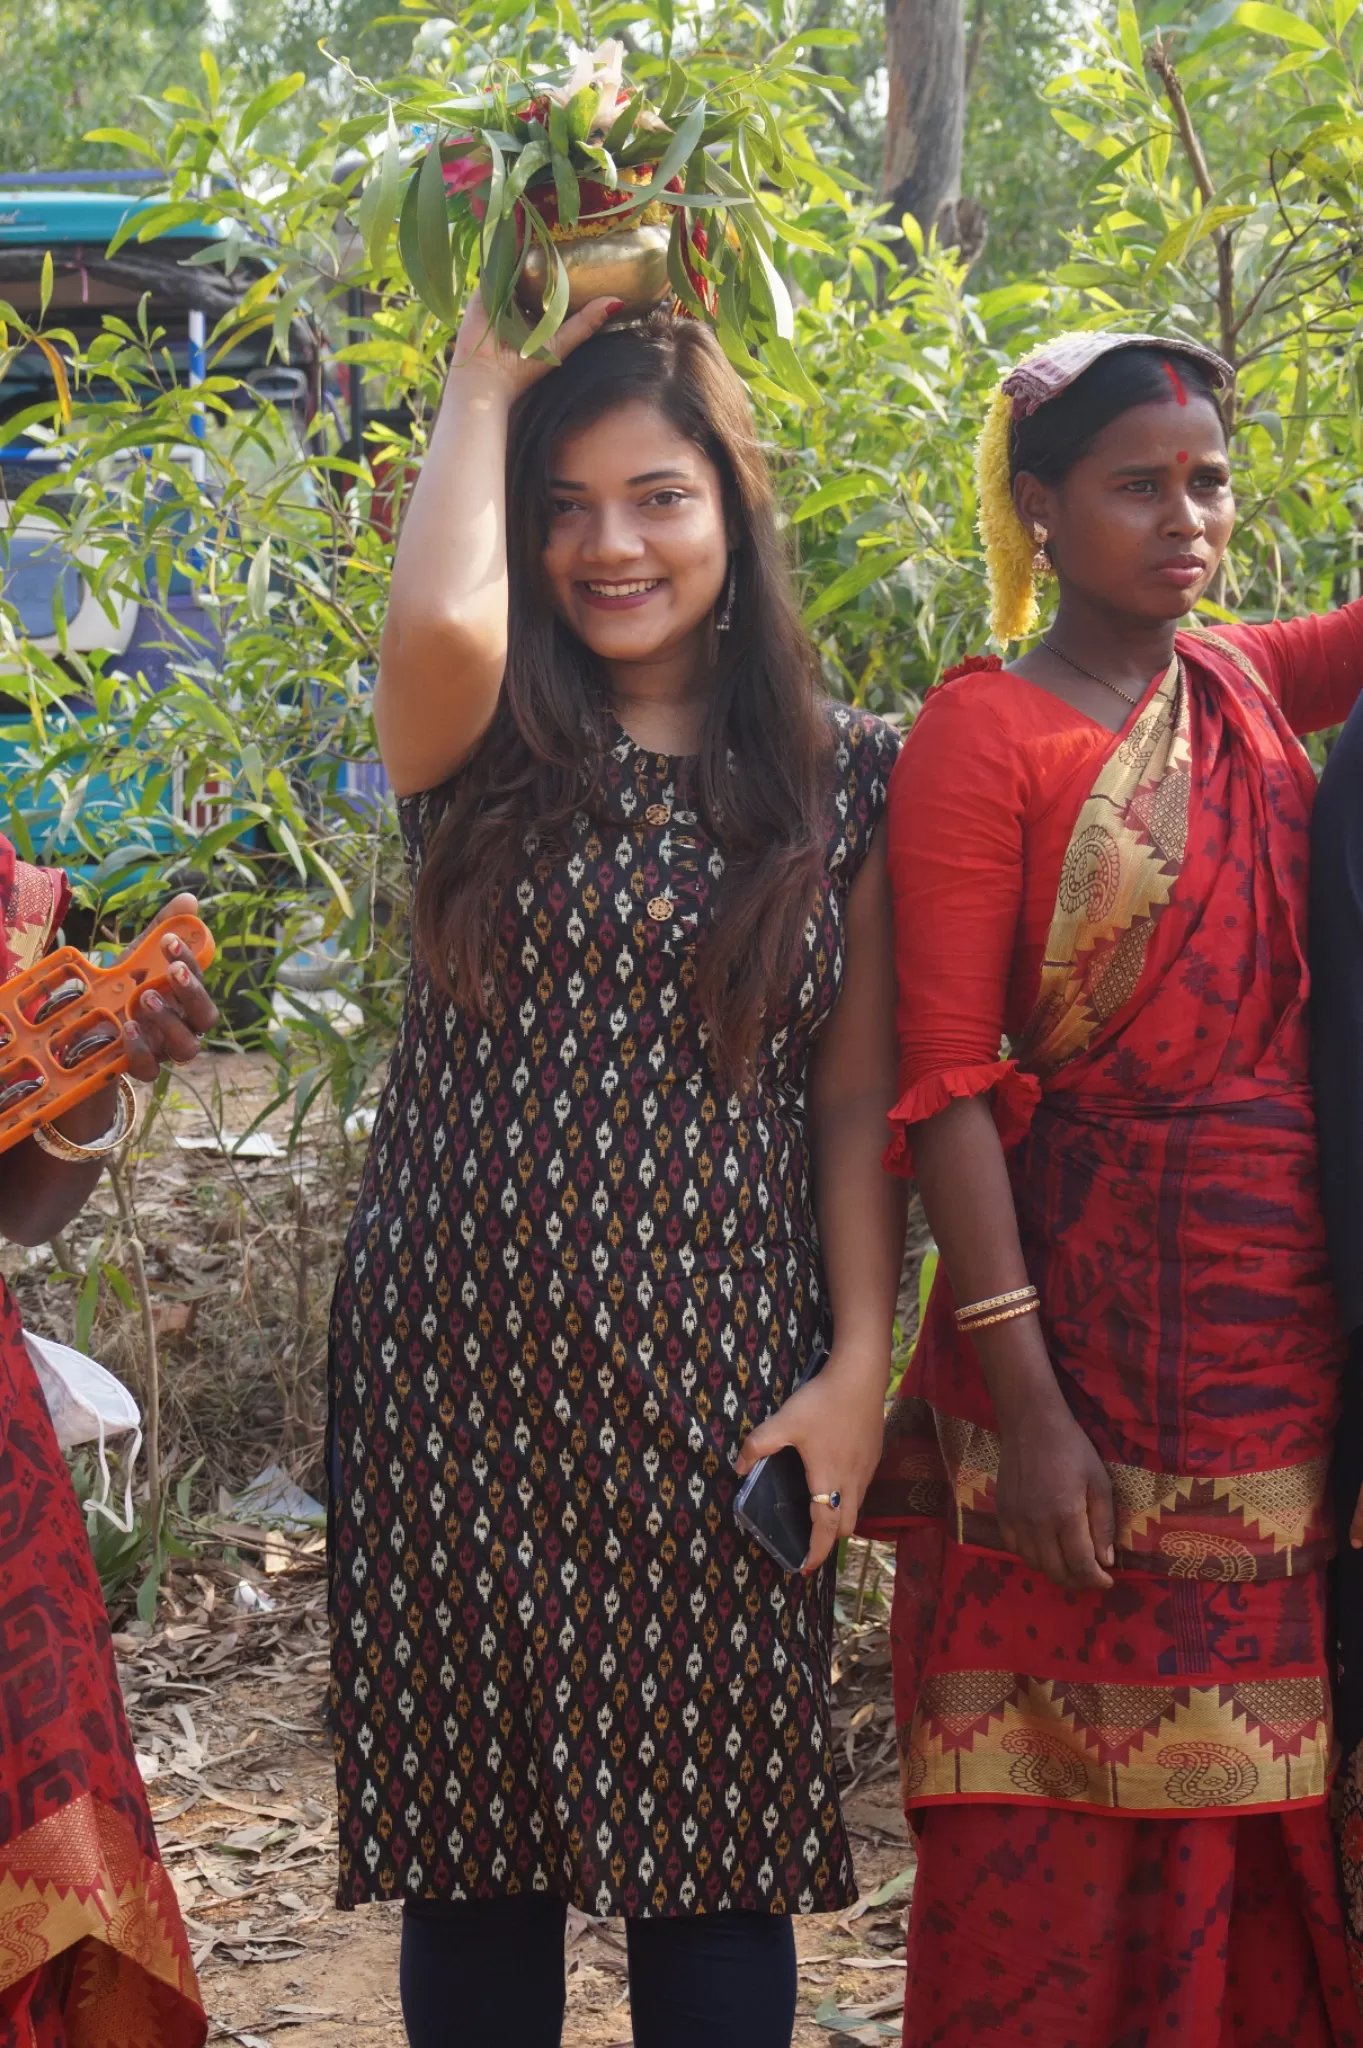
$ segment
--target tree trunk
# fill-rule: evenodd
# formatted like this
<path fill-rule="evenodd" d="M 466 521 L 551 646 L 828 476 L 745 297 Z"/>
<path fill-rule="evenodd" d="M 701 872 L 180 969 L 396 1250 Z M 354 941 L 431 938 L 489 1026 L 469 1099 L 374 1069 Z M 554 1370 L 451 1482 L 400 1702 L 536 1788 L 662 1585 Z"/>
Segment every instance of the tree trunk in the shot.
<path fill-rule="evenodd" d="M 984 238 L 983 213 L 975 202 L 961 197 L 960 184 L 965 105 L 966 59 L 962 0 L 885 0 L 888 93 L 882 185 L 894 221 L 909 213 L 927 234 L 934 226 L 942 243 L 959 247 L 968 260 L 979 254 Z"/>

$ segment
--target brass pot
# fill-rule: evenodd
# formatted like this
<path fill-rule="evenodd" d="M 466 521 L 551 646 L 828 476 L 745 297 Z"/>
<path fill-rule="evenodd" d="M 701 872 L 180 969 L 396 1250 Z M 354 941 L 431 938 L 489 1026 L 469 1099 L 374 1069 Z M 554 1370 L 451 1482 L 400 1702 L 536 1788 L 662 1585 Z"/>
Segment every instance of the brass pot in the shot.
<path fill-rule="evenodd" d="M 667 260 L 670 225 L 642 223 L 617 230 L 566 236 L 555 244 L 566 268 L 569 283 L 568 316 L 579 311 L 594 298 L 606 296 L 622 300 L 622 317 L 640 316 L 668 295 L 669 287 Z M 536 240 L 530 244 L 516 293 L 524 313 L 535 321 L 542 315 L 549 268 L 544 247 Z"/>

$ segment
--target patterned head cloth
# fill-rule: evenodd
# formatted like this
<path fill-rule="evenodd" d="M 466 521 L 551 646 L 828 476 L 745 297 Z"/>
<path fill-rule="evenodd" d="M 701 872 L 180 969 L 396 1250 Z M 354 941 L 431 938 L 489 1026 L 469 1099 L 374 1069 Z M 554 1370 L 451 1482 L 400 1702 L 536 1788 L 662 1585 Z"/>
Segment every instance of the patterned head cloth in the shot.
<path fill-rule="evenodd" d="M 1193 359 L 1205 367 L 1216 390 L 1228 390 L 1234 378 L 1230 365 L 1215 351 L 1181 337 L 1143 334 L 1077 332 L 1061 336 L 1026 358 L 1003 379 L 1001 388 L 1011 401 L 1011 416 L 1014 421 L 1030 416 L 1069 387 L 1100 358 L 1117 350 L 1139 347 Z"/>
<path fill-rule="evenodd" d="M 1213 350 L 1177 335 L 1073 332 L 1059 337 L 1023 360 L 1000 383 L 977 445 L 978 525 L 984 545 L 991 599 L 991 631 L 1002 645 L 1028 635 L 1038 619 L 1034 567 L 1035 542 L 1019 521 L 1012 499 L 1011 442 L 1013 423 L 1028 417 L 1063 392 L 1105 354 L 1134 347 L 1156 350 L 1170 357 L 1194 360 L 1205 368 L 1216 390 L 1228 390 L 1234 378 L 1230 365 Z"/>

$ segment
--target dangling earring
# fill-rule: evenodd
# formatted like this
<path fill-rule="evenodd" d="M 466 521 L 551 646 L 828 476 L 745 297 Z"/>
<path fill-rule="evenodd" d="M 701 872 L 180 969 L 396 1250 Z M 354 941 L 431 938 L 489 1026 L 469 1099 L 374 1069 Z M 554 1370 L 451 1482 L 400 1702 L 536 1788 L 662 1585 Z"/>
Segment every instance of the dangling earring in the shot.
<path fill-rule="evenodd" d="M 731 629 L 736 595 L 737 577 L 736 554 L 730 554 L 727 581 L 723 601 L 716 622 L 716 630 L 721 633 L 727 632 Z"/>
<path fill-rule="evenodd" d="M 1033 538 L 1036 543 L 1036 549 L 1032 559 L 1032 572 L 1038 578 L 1044 578 L 1054 573 L 1051 559 L 1047 550 L 1048 535 L 1045 528 L 1038 527 L 1033 529 Z"/>

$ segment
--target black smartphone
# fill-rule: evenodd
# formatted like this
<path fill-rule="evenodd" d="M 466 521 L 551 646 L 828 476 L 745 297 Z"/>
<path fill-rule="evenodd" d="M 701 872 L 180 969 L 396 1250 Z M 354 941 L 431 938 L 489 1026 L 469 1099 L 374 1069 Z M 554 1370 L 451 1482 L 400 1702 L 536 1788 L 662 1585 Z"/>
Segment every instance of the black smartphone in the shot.
<path fill-rule="evenodd" d="M 808 1553 L 812 1536 L 812 1511 L 809 1486 L 800 1452 L 793 1446 L 789 1446 L 759 1461 L 747 1476 L 734 1502 L 735 1521 L 787 1572 L 796 1572 L 801 1568 Z M 813 1378 L 825 1363 L 829 1352 L 821 1343 L 816 1346 L 793 1392 Z"/>

